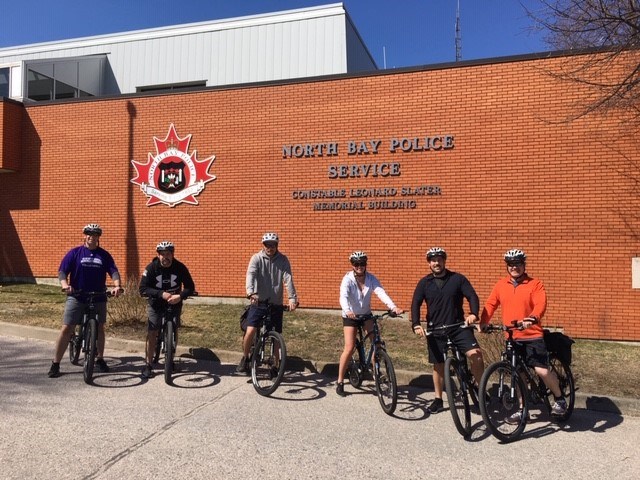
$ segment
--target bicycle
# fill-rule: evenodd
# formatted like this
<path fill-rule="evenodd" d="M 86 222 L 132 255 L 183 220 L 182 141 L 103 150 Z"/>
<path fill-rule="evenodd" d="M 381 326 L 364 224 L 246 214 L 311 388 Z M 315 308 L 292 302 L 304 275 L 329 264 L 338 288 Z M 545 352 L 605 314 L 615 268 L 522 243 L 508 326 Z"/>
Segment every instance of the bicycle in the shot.
<path fill-rule="evenodd" d="M 250 353 L 250 364 L 252 383 L 257 393 L 263 396 L 269 396 L 277 389 L 284 376 L 286 359 L 286 347 L 283 335 L 276 331 L 272 319 L 273 313 L 278 309 L 289 311 L 289 305 L 275 305 L 267 301 L 260 303 L 266 307 L 259 324 Z"/>
<path fill-rule="evenodd" d="M 526 365 L 513 336 L 515 329 L 522 329 L 522 321 L 513 321 L 511 326 L 495 325 L 486 325 L 484 332 L 506 332 L 505 348 L 500 360 L 487 367 L 480 382 L 480 410 L 484 421 L 494 436 L 504 442 L 514 441 L 523 433 L 528 420 L 530 407 L 535 404 L 543 404 L 550 415 L 554 398 L 552 393 L 538 376 L 533 368 Z M 575 383 L 570 367 L 566 362 L 561 361 L 554 352 L 549 352 L 550 369 L 558 377 L 560 389 L 567 402 L 567 411 L 561 416 L 551 416 L 559 422 L 566 422 L 571 416 L 575 402 Z M 519 421 L 509 420 L 511 416 L 521 410 Z"/>
<path fill-rule="evenodd" d="M 463 437 L 467 438 L 471 432 L 471 412 L 469 396 L 475 406 L 479 406 L 478 398 L 474 378 L 469 368 L 465 353 L 460 351 L 452 341 L 450 333 L 453 329 L 464 328 L 475 328 L 467 325 L 463 322 L 441 326 L 432 328 L 427 331 L 426 336 L 437 336 L 439 331 L 447 337 L 446 355 L 444 365 L 444 384 L 450 411 L 456 428 Z"/>
<path fill-rule="evenodd" d="M 95 297 L 100 296 L 104 296 L 108 297 L 112 296 L 111 292 L 105 291 L 89 291 L 85 292 L 78 290 L 70 294 L 76 297 L 80 295 L 87 297 L 87 301 L 85 307 L 81 323 L 76 326 L 69 341 L 68 351 L 70 360 L 72 364 L 77 364 L 81 352 L 84 352 L 83 367 L 83 376 L 85 383 L 90 384 L 92 383 L 95 359 L 97 352 L 98 320 L 98 314 L 95 302 Z M 62 292 L 67 292 L 63 288 Z"/>
<path fill-rule="evenodd" d="M 161 318 L 161 325 L 157 336 L 154 354 L 152 362 L 154 364 L 158 362 L 161 353 L 164 353 L 164 380 L 167 385 L 172 385 L 172 376 L 174 368 L 174 358 L 177 345 L 177 329 L 179 325 L 177 314 L 174 310 L 175 305 L 167 303 L 164 308 Z M 174 291 L 167 291 L 170 293 L 175 294 L 180 292 Z M 197 292 L 193 292 L 192 296 L 197 296 Z"/>
<path fill-rule="evenodd" d="M 373 360 L 373 375 L 377 394 L 381 407 L 386 414 L 390 415 L 394 413 L 397 403 L 397 384 L 395 372 L 391 359 L 387 353 L 385 343 L 382 339 L 378 322 L 387 316 L 393 318 L 400 316 L 389 310 L 381 315 L 358 315 L 356 319 L 362 321 L 358 323 L 355 348 L 349 368 L 349 379 L 352 386 L 359 389 L 365 373 L 371 372 L 371 366 Z M 368 320 L 373 320 L 373 331 L 365 335 L 364 331 L 364 322 Z M 372 340 L 368 352 L 366 352 L 365 343 L 368 338 Z"/>

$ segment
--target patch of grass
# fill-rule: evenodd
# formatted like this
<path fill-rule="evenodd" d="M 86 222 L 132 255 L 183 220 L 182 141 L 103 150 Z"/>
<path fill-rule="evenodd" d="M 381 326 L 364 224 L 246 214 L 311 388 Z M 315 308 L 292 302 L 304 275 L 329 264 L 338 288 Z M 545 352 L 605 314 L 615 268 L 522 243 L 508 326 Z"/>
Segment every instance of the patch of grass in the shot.
<path fill-rule="evenodd" d="M 640 397 L 640 385 L 635 378 L 640 367 L 640 344 L 628 344 L 582 340 L 577 340 L 573 347 L 573 371 L 580 391 L 605 396 Z M 188 300 L 184 306 L 180 340 L 180 344 L 216 350 L 241 351 L 241 333 L 239 319 L 244 307 L 240 305 L 222 304 L 198 304 Z M 302 310 L 285 314 L 284 331 L 289 355 L 309 360 L 337 363 L 343 347 L 342 322 L 338 310 L 334 315 Z M 56 286 L 26 284 L 5 284 L 0 286 L 0 320 L 10 322 L 60 329 L 65 297 Z M 385 319 L 382 324 L 382 334 L 395 368 L 429 373 L 432 367 L 427 362 L 425 341 L 412 333 L 408 320 Z M 146 313 L 140 314 L 139 308 L 145 301 L 137 296 L 137 289 L 129 287 L 130 299 L 119 298 L 110 302 L 127 301 L 126 312 L 135 311 L 139 313 L 123 315 L 113 322 L 111 316 L 107 328 L 107 335 L 130 339 L 143 340 L 146 334 Z M 500 336 L 476 334 L 484 351 L 486 364 L 498 359 L 503 345 Z M 110 303 L 109 312 L 115 311 L 114 303 Z M 627 368 L 615 368 L 623 365 Z"/>

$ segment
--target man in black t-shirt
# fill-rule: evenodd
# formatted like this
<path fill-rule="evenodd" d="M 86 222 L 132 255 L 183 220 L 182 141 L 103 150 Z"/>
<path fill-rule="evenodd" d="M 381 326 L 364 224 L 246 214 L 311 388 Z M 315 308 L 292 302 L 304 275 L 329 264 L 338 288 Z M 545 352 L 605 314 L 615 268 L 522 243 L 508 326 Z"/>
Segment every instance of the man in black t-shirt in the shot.
<path fill-rule="evenodd" d="M 426 333 L 420 323 L 420 310 L 423 303 L 427 305 L 426 323 L 428 329 L 461 323 L 474 324 L 479 321 L 479 298 L 466 276 L 445 269 L 447 254 L 442 248 L 434 247 L 427 252 L 426 256 L 431 273 L 419 281 L 414 292 L 411 310 L 411 317 L 413 333 L 424 337 Z M 447 332 L 460 351 L 465 353 L 470 363 L 470 369 L 477 385 L 482 375 L 484 366 L 480 348 L 471 329 L 453 328 L 439 335 L 435 334 L 427 337 L 429 363 L 433 363 L 433 378 L 435 398 L 428 408 L 430 413 L 437 413 L 443 409 L 442 393 L 443 395 L 444 365 L 447 346 Z M 466 297 L 471 313 L 465 317 L 463 307 L 463 301 Z"/>

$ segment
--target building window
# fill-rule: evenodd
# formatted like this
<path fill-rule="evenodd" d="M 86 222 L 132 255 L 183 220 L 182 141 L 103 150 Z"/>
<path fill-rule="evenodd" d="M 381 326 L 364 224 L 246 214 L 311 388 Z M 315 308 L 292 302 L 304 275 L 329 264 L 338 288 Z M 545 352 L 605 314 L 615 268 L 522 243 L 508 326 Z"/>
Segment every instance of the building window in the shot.
<path fill-rule="evenodd" d="M 10 68 L 0 68 L 0 97 L 10 97 L 10 82 L 9 84 L 10 76 Z"/>
<path fill-rule="evenodd" d="M 139 87 L 136 88 L 136 91 L 140 93 L 144 92 L 159 91 L 169 91 L 190 89 L 194 89 L 200 87 L 206 87 L 206 81 L 196 81 L 192 82 L 188 82 L 172 84 L 154 85 Z"/>
<path fill-rule="evenodd" d="M 102 88 L 106 58 L 99 56 L 97 57 L 79 57 L 75 59 L 59 59 L 52 61 L 34 61 L 26 63 L 27 75 L 27 86 L 26 97 L 33 101 L 41 101 L 67 99 L 95 96 L 103 94 Z"/>

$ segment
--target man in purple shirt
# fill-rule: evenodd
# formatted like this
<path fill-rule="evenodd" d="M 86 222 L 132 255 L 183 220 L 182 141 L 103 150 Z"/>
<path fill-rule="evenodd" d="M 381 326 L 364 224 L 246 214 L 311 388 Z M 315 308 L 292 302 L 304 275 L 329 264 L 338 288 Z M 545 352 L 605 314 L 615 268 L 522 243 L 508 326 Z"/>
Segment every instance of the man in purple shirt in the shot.
<path fill-rule="evenodd" d="M 97 224 L 88 224 L 83 228 L 84 240 L 83 244 L 70 250 L 63 259 L 60 265 L 58 275 L 62 288 L 68 296 L 66 301 L 62 328 L 57 341 L 53 361 L 47 376 L 52 378 L 60 376 L 60 363 L 76 325 L 81 323 L 87 300 L 81 292 L 106 292 L 106 275 L 109 274 L 115 284 L 112 293 L 116 297 L 122 292 L 120 276 L 112 256 L 99 246 L 99 240 L 102 233 L 101 227 Z M 103 358 L 105 342 L 104 325 L 106 321 L 106 295 L 94 297 L 98 314 L 98 332 L 96 365 L 100 372 L 108 372 L 109 368 Z"/>

